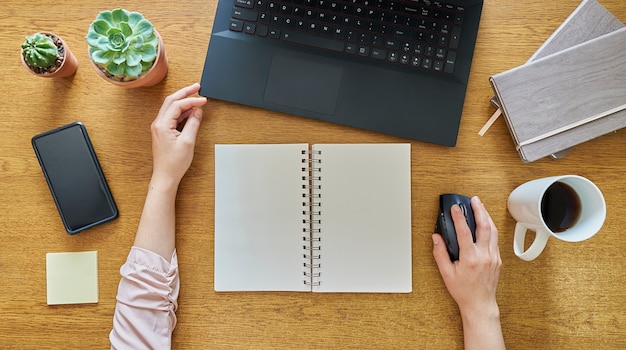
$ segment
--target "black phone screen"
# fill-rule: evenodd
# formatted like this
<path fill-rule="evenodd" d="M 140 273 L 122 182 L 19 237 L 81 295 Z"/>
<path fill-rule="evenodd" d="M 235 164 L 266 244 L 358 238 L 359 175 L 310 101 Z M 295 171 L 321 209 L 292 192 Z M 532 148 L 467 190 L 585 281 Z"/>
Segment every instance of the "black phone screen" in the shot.
<path fill-rule="evenodd" d="M 32 137 L 32 144 L 53 197 L 67 232 L 74 234 L 98 224 L 109 221 L 117 217 L 118 211 L 86 130 L 82 123 L 76 122 Z"/>

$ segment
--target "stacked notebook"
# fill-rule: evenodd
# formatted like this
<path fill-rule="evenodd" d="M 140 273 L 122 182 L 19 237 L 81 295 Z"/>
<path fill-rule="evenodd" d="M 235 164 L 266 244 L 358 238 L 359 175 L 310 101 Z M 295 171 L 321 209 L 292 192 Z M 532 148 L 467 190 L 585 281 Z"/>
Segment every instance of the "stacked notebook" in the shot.
<path fill-rule="evenodd" d="M 626 28 L 619 20 L 594 0 L 585 0 L 524 65 L 493 76 L 490 80 L 496 96 L 491 101 L 501 109 L 517 150 L 522 160 L 531 162 L 624 127 L 626 123 Z"/>

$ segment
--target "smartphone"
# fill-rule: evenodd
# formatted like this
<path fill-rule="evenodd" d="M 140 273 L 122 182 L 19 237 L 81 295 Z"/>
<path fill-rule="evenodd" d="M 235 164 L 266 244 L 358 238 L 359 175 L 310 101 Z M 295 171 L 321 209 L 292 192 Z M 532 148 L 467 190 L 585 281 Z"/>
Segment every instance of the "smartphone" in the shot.
<path fill-rule="evenodd" d="M 118 215 L 118 211 L 112 195 L 84 125 L 79 122 L 75 122 L 37 135 L 32 138 L 32 145 L 65 228 L 69 234 L 75 234 L 92 227 L 115 219 Z"/>

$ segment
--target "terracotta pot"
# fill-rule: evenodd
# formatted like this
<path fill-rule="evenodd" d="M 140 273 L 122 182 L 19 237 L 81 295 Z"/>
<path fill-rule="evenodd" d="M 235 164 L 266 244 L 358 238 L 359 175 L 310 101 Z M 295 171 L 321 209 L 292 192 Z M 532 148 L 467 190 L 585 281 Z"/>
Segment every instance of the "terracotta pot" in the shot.
<path fill-rule="evenodd" d="M 24 58 L 21 49 L 20 54 L 21 61 L 25 68 L 31 73 L 39 77 L 52 78 L 60 78 L 67 77 L 73 75 L 76 71 L 78 67 L 78 63 L 76 58 L 65 41 L 62 38 L 55 34 L 50 32 L 39 32 L 48 36 L 54 36 L 60 40 L 64 48 L 64 52 L 61 65 L 56 71 L 52 73 L 44 74 L 36 73 L 27 63 Z"/>
<path fill-rule="evenodd" d="M 127 81 L 118 81 L 111 79 L 104 74 L 100 67 L 90 60 L 91 64 L 99 75 L 104 79 L 112 84 L 127 88 L 134 88 L 146 86 L 152 86 L 162 81 L 168 73 L 168 62 L 163 41 L 159 33 L 155 30 L 156 35 L 158 36 L 159 42 L 157 50 L 157 57 L 154 62 L 152 68 L 135 80 Z"/>

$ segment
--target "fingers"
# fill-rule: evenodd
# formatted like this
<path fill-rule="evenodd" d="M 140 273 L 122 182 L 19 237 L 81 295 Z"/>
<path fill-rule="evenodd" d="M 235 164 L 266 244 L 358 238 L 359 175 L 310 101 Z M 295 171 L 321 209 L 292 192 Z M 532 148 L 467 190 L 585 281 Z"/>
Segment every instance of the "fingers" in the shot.
<path fill-rule="evenodd" d="M 193 109 L 186 122 L 181 132 L 180 137 L 191 142 L 195 144 L 195 142 L 198 132 L 202 119 L 203 113 L 201 109 Z"/>
<path fill-rule="evenodd" d="M 196 83 L 179 90 L 168 96 L 165 100 L 160 110 L 155 122 L 161 124 L 165 124 L 169 128 L 175 128 L 180 121 L 184 120 L 189 110 L 203 106 L 208 100 L 204 97 L 189 97 L 199 91 L 200 85 Z"/>
<path fill-rule="evenodd" d="M 465 247 L 471 247 L 474 242 L 465 216 L 459 205 L 454 205 L 450 208 L 452 217 L 454 224 L 455 230 L 457 234 L 457 239 L 460 251 L 461 253 Z"/>
<path fill-rule="evenodd" d="M 478 197 L 472 197 L 472 207 L 474 211 L 476 226 L 476 235 L 477 241 L 480 245 L 487 246 L 494 251 L 498 251 L 498 231 L 491 217 Z"/>
<path fill-rule="evenodd" d="M 454 264 L 452 263 L 443 239 L 440 234 L 432 234 L 433 244 L 433 254 L 441 275 L 445 277 L 450 274 L 452 269 L 454 268 Z"/>
<path fill-rule="evenodd" d="M 491 230 L 492 226 L 490 222 L 490 217 L 482 203 L 479 198 L 475 196 L 471 199 L 471 203 L 474 213 L 474 217 L 476 225 L 476 239 L 477 243 L 481 242 L 481 244 L 489 245 L 489 242 L 491 238 Z"/>
<path fill-rule="evenodd" d="M 180 89 L 167 97 L 165 99 L 159 112 L 161 114 L 175 101 L 185 98 L 194 94 L 198 92 L 201 86 L 197 83 L 188 86 Z"/>

